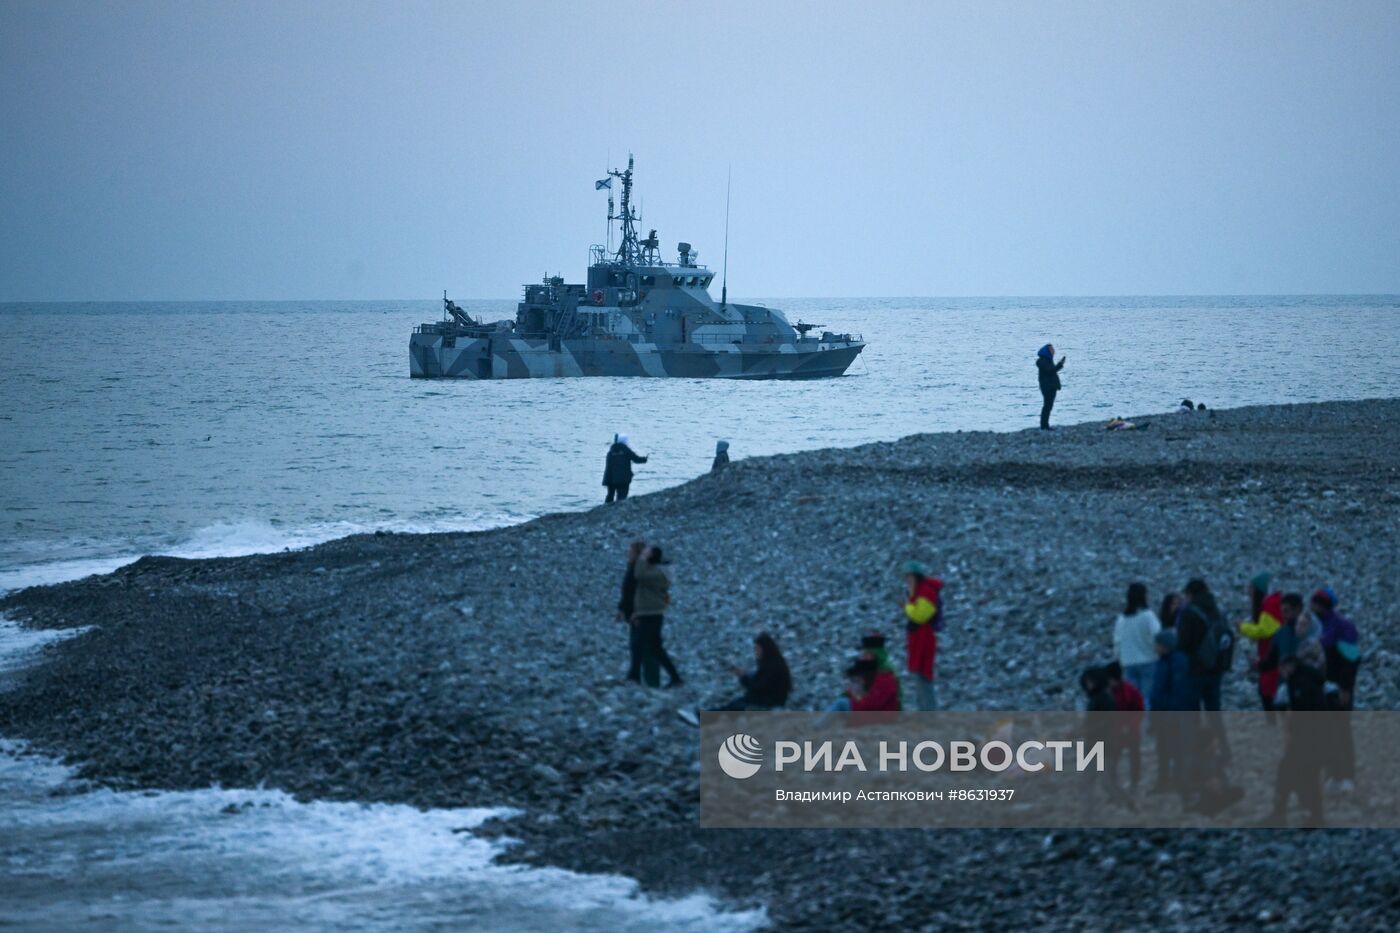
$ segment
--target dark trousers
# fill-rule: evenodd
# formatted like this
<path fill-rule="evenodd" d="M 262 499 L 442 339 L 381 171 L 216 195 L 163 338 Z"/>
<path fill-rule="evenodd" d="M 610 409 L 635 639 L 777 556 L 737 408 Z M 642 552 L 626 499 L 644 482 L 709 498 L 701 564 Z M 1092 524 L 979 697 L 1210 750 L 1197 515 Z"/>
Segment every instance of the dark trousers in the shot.
<path fill-rule="evenodd" d="M 1120 758 L 1127 756 L 1129 769 L 1129 781 L 1130 787 L 1135 789 L 1139 784 L 1141 772 L 1141 744 L 1140 735 L 1134 735 L 1130 737 L 1125 736 L 1117 738 L 1107 746 L 1107 769 L 1111 772 L 1116 783 Z"/>
<path fill-rule="evenodd" d="M 1284 754 L 1277 768 L 1273 814 L 1274 819 L 1283 819 L 1286 815 L 1289 798 L 1295 794 L 1306 811 L 1310 822 L 1321 822 L 1323 818 L 1322 771 L 1320 757 L 1316 748 L 1306 749 L 1300 741 L 1290 738 Z"/>
<path fill-rule="evenodd" d="M 627 624 L 629 647 L 629 665 L 627 678 L 634 681 L 640 681 L 643 648 L 642 648 L 640 624 L 629 620 Z"/>
<path fill-rule="evenodd" d="M 1180 790 L 1184 782 L 1183 729 L 1181 714 L 1166 713 L 1159 716 L 1155 715 L 1152 723 L 1156 750 L 1157 774 L 1157 786 L 1159 790 Z"/>
<path fill-rule="evenodd" d="M 628 497 L 629 484 L 613 485 L 607 486 L 607 494 L 605 499 L 605 503 L 611 503 L 615 501 L 623 501 Z"/>
<path fill-rule="evenodd" d="M 1196 675 L 1200 709 L 1207 711 L 1221 711 L 1221 705 L 1222 673 L 1215 672 Z"/>
<path fill-rule="evenodd" d="M 1040 427 L 1043 429 L 1050 429 L 1049 420 L 1056 398 L 1057 390 L 1048 390 L 1042 389 L 1043 403 L 1040 416 Z"/>
<path fill-rule="evenodd" d="M 1334 698 L 1328 708 L 1336 714 L 1328 719 L 1332 723 L 1326 734 L 1327 749 L 1325 771 L 1328 778 L 1340 780 L 1355 780 L 1355 751 L 1351 717 L 1351 703 L 1343 704 Z"/>
<path fill-rule="evenodd" d="M 665 671 L 672 681 L 680 680 L 679 675 L 663 644 L 662 636 L 663 614 L 638 616 L 634 624 L 640 630 L 638 636 L 641 648 L 641 669 L 642 681 L 649 686 L 659 686 L 658 666 Z"/>

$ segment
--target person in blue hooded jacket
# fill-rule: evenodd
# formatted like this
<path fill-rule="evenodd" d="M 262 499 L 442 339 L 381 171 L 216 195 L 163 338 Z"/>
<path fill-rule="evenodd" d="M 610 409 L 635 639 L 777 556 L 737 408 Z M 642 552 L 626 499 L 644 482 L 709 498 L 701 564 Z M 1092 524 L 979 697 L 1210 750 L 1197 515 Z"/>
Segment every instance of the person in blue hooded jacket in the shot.
<path fill-rule="evenodd" d="M 1051 344 L 1047 344 L 1038 351 L 1036 362 L 1038 373 L 1039 386 L 1043 401 L 1040 418 L 1040 429 L 1051 430 L 1049 420 L 1056 396 L 1061 387 L 1059 375 L 1065 364 L 1065 357 L 1061 357 L 1057 364 L 1054 360 L 1055 347 Z"/>
<path fill-rule="evenodd" d="M 1157 778 L 1153 793 L 1182 792 L 1187 763 L 1187 753 L 1192 741 L 1190 713 L 1195 713 L 1198 702 L 1195 680 L 1191 677 L 1189 660 L 1178 646 L 1177 633 L 1172 629 L 1163 629 L 1155 635 L 1154 642 L 1158 658 L 1154 669 L 1149 702 L 1149 730 L 1155 739 L 1157 762 Z"/>

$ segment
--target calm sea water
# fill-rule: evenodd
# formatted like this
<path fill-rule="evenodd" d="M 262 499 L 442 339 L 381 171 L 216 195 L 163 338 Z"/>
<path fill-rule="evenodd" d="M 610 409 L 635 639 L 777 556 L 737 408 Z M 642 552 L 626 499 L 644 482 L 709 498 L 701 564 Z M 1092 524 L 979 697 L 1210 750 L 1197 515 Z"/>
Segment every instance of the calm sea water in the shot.
<path fill-rule="evenodd" d="M 639 469 L 634 494 L 684 481 L 707 469 L 716 439 L 729 439 L 736 457 L 893 439 L 913 432 L 958 429 L 1014 430 L 1034 425 L 1039 408 L 1032 355 L 1047 340 L 1069 357 L 1055 417 L 1064 422 L 1168 410 L 1184 395 L 1216 406 L 1400 395 L 1400 296 L 1369 297 L 958 299 L 808 299 L 771 301 L 796 318 L 863 333 L 870 345 L 846 378 L 814 382 L 733 382 L 698 380 L 579 379 L 482 382 L 409 380 L 406 342 L 413 324 L 439 316 L 437 302 L 335 302 L 0 305 L 0 589 L 111 569 L 146 552 L 197 556 L 274 550 L 370 529 L 417 530 L 473 529 L 600 502 L 603 455 L 614 432 L 627 433 L 651 462 Z M 494 318 L 514 312 L 510 301 L 479 301 L 469 307 Z"/>

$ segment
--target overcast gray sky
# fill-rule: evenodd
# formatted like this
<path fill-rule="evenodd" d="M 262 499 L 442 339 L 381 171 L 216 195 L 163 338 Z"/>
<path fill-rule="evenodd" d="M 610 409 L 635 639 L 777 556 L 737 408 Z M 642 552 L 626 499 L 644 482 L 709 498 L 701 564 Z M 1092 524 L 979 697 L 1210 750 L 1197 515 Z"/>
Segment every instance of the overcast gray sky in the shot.
<path fill-rule="evenodd" d="M 0 300 L 322 298 L 507 297 L 548 270 L 578 280 L 604 230 L 605 196 L 592 183 L 634 151 L 645 227 L 658 227 L 668 255 L 685 238 L 715 267 L 721 261 L 726 169 L 733 167 L 730 293 L 749 296 L 1000 295 L 1400 292 L 1400 2 L 825 3 L 729 2 L 404 3 L 0 2 Z"/>

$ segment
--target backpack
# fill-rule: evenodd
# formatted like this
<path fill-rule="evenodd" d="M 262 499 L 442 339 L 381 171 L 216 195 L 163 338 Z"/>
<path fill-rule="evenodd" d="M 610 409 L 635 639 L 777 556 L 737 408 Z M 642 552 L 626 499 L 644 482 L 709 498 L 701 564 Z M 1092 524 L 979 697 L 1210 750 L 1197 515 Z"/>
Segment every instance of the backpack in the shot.
<path fill-rule="evenodd" d="M 1223 673 L 1229 671 L 1232 666 L 1236 637 L 1234 632 L 1221 613 L 1217 611 L 1209 616 L 1202 613 L 1204 620 L 1204 632 L 1200 643 L 1196 648 L 1193 660 L 1200 669 L 1207 673 Z"/>

